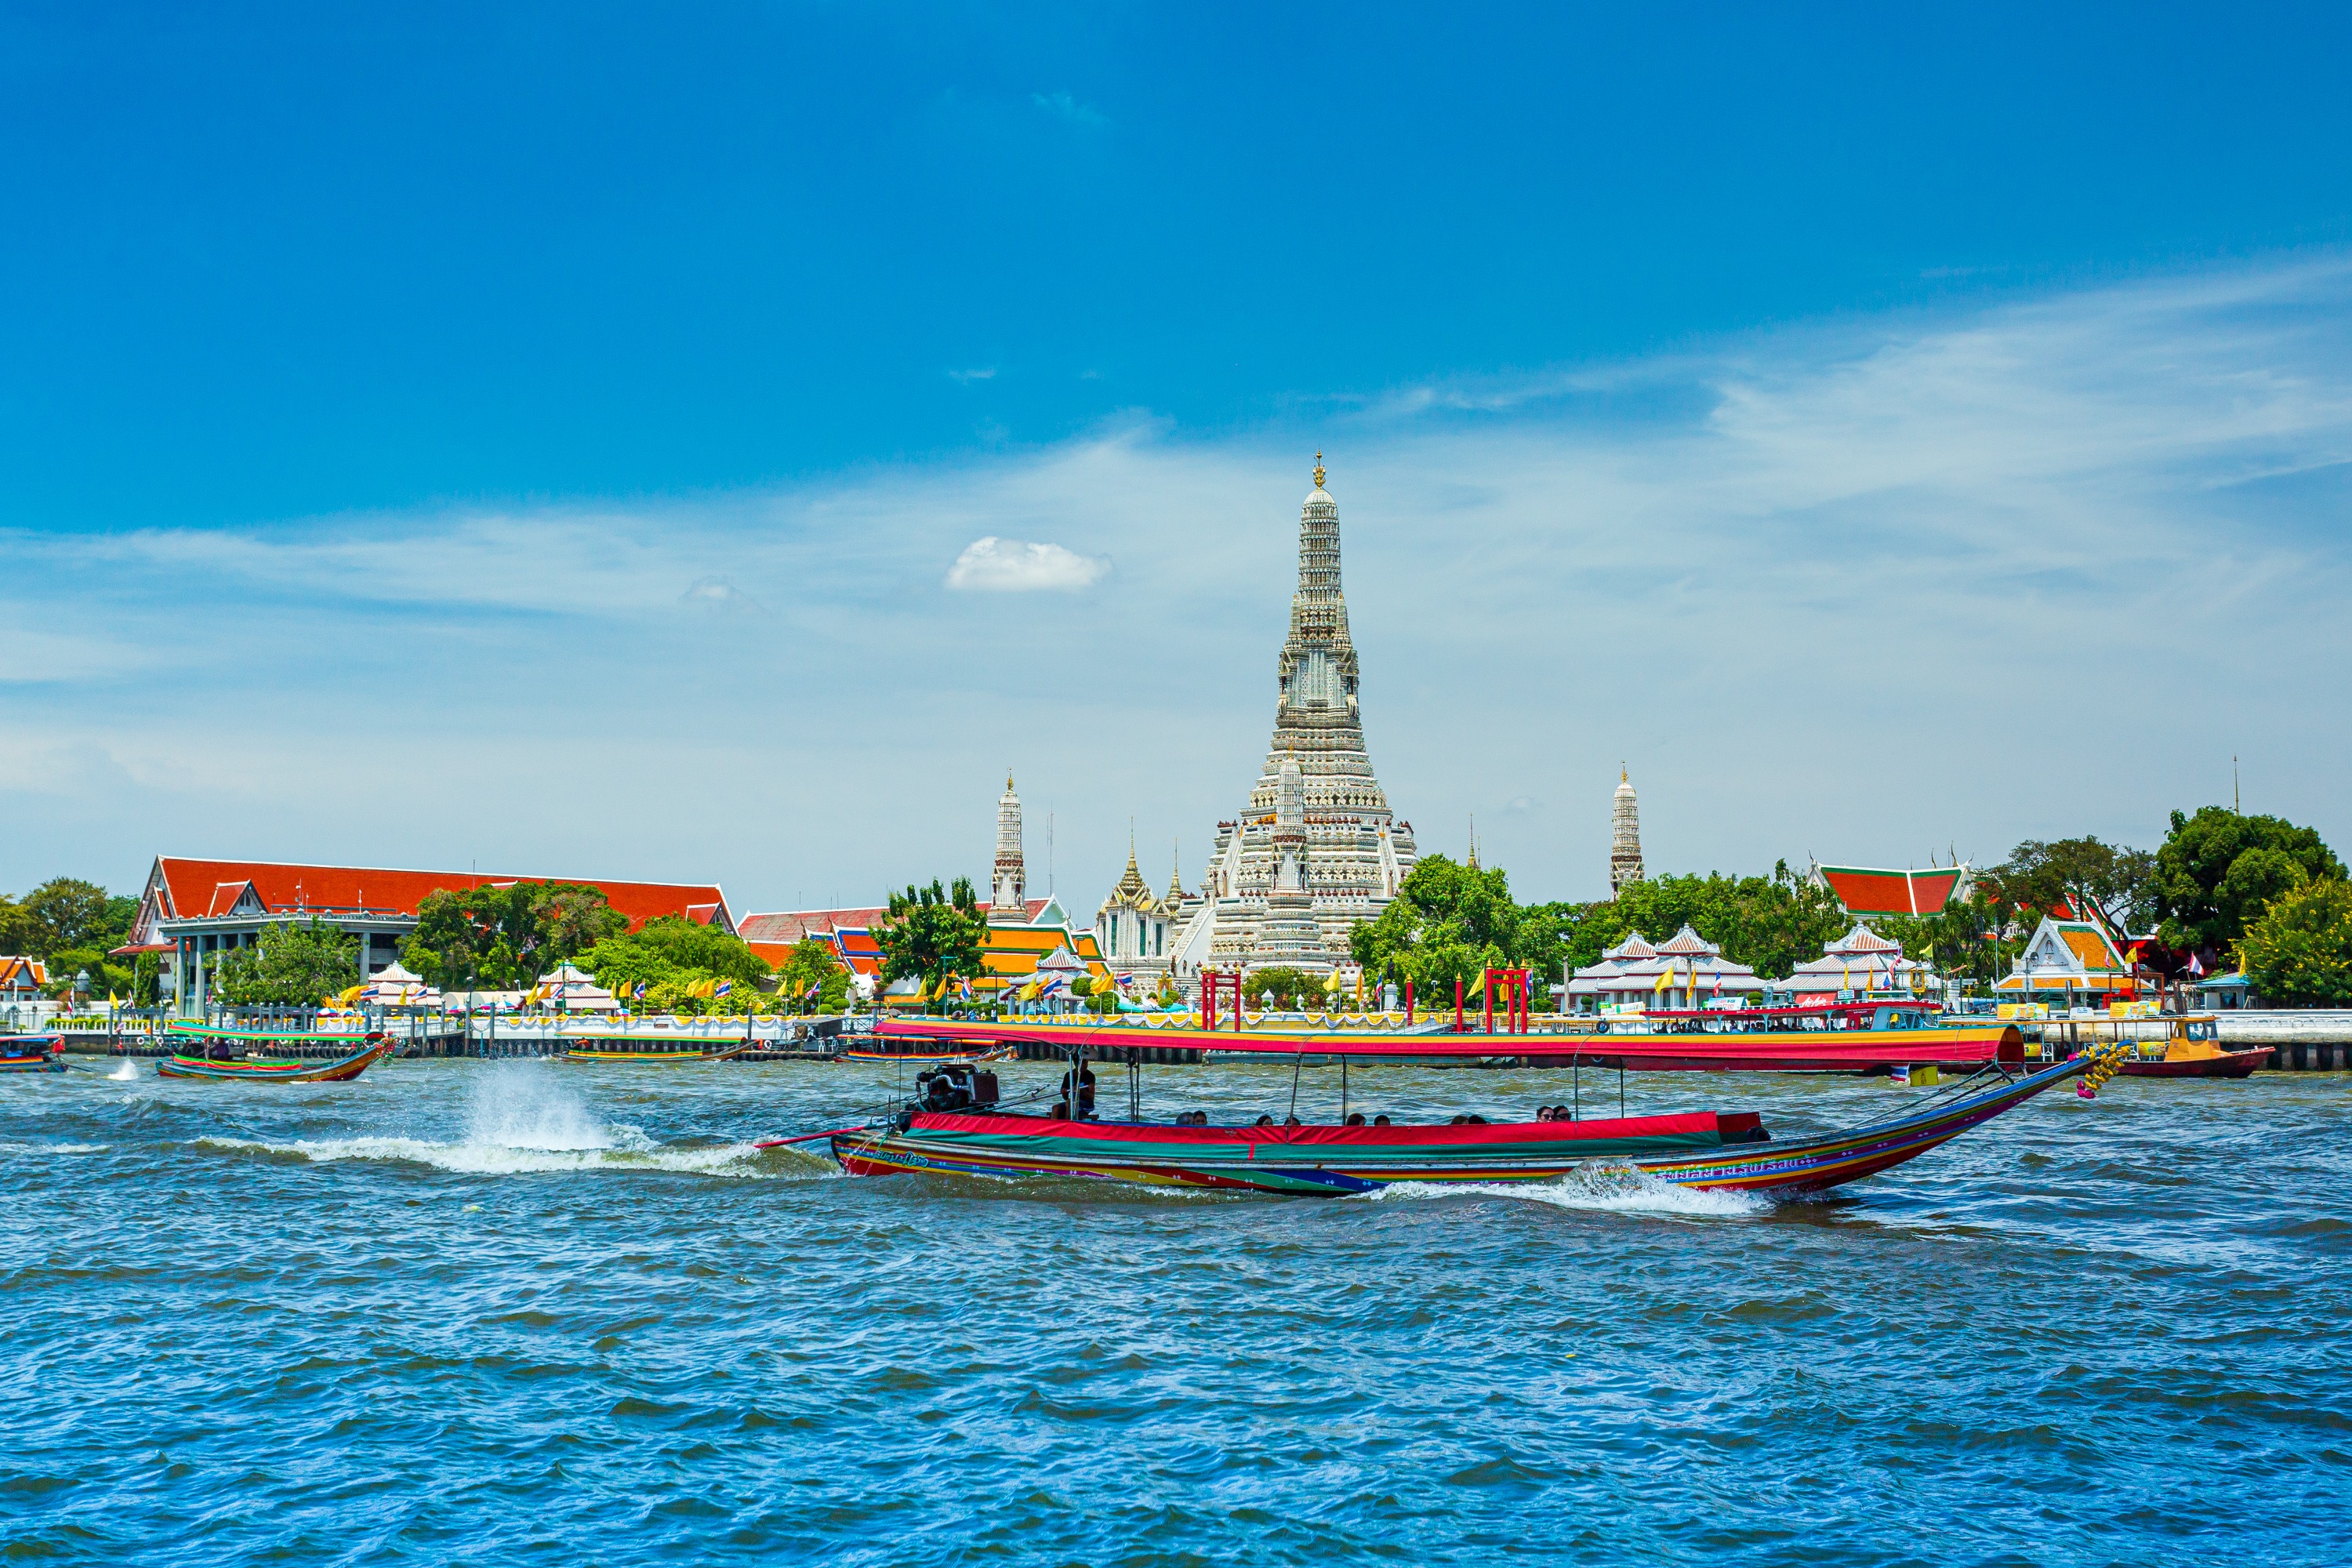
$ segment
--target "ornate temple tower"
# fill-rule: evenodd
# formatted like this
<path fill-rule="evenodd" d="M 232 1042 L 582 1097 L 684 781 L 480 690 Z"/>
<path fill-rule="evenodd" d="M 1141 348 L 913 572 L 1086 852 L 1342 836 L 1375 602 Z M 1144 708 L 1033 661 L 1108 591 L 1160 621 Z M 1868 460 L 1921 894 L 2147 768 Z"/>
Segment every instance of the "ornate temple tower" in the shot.
<path fill-rule="evenodd" d="M 1638 834 L 1638 814 L 1636 795 L 1624 769 L 1621 767 L 1621 783 L 1614 794 L 1612 818 L 1612 845 L 1610 860 L 1610 882 L 1612 900 L 1626 884 L 1643 879 L 1644 872 Z"/>
<path fill-rule="evenodd" d="M 1180 974 L 1207 965 L 1264 967 L 1278 963 L 1324 971 L 1347 962 L 1349 931 L 1386 907 L 1416 858 L 1411 825 L 1395 818 L 1372 772 L 1359 715 L 1359 668 L 1342 590 L 1339 522 L 1318 452 L 1312 490 L 1301 507 L 1297 578 L 1286 637 L 1278 657 L 1275 723 L 1265 763 L 1242 816 L 1219 825 L 1214 854 L 1197 912 L 1188 921 L 1181 940 Z M 1308 948 L 1293 919 L 1303 912 L 1320 934 L 1320 954 Z M 1294 863 L 1304 911 L 1287 903 L 1292 890 L 1278 885 Z M 1282 932 L 1265 932 L 1277 893 L 1284 898 Z M 1285 822 L 1285 791 L 1296 788 L 1294 821 Z"/>
<path fill-rule="evenodd" d="M 1007 784 L 999 804 L 999 826 L 994 860 L 990 920 L 996 923 L 1027 924 L 1021 803 L 1009 773 Z"/>

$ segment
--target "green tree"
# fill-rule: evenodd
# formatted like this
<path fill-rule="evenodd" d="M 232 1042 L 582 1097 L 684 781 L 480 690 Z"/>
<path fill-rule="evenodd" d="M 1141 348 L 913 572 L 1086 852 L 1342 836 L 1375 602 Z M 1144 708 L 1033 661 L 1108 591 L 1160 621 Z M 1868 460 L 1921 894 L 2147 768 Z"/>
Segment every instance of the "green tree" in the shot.
<path fill-rule="evenodd" d="M 1418 861 L 1381 915 L 1350 931 L 1350 954 L 1370 977 L 1412 982 L 1423 1005 L 1432 1005 L 1460 979 L 1467 988 L 1477 984 L 1485 968 L 1507 965 L 1515 959 L 1522 912 L 1509 897 L 1507 873 L 1498 868 L 1473 868 L 1438 854 Z"/>
<path fill-rule="evenodd" d="M 2352 885 L 2336 877 L 2309 881 L 2273 899 L 2250 924 L 2238 946 L 2239 961 L 2252 992 L 2268 1000 L 2332 1008 L 2352 1005 Z"/>
<path fill-rule="evenodd" d="M 602 938 L 625 932 L 627 920 L 611 909 L 601 889 L 568 884 L 522 883 L 429 893 L 420 904 L 418 924 L 401 946 L 404 964 L 445 990 L 522 988 L 561 963 L 577 957 Z"/>
<path fill-rule="evenodd" d="M 2044 913 L 2074 901 L 2077 894 L 2086 895 L 2127 930 L 2141 930 L 2155 919 L 2156 857 L 2145 851 L 2105 844 L 2094 836 L 2053 841 L 2027 840 L 2017 845 L 2006 861 L 1979 874 L 1979 886 L 2001 925 L 2032 925 Z"/>
<path fill-rule="evenodd" d="M 873 936 L 883 956 L 881 977 L 885 984 L 913 978 L 940 994 L 955 979 L 979 979 L 984 973 L 985 917 L 977 906 L 970 879 L 959 878 L 947 889 L 936 879 L 929 888 L 908 887 L 904 893 L 889 894 L 887 919 L 874 928 Z"/>
<path fill-rule="evenodd" d="M 2312 828 L 2298 826 L 2275 816 L 2249 815 L 2209 805 L 2189 817 L 2176 810 L 2170 816 L 2171 830 L 2156 857 L 2154 909 L 2160 921 L 2159 938 L 2169 946 L 2219 953 L 2230 950 L 2270 901 L 2311 881 L 2345 879 L 2346 869 Z"/>
<path fill-rule="evenodd" d="M 607 935 L 576 956 L 578 963 L 594 977 L 598 984 L 620 994 L 641 984 L 647 987 L 643 1002 L 649 1008 L 664 1011 L 740 1013 L 752 1006 L 758 983 L 769 975 L 770 968 L 739 936 L 679 916 L 656 918 L 636 932 Z M 734 982 L 728 997 L 699 997 L 691 989 L 708 980 Z"/>
<path fill-rule="evenodd" d="M 4 895 L 0 895 L 0 955 L 34 956 L 31 918 L 21 903 Z"/>
<path fill-rule="evenodd" d="M 1270 966 L 1247 973 L 1244 984 L 1248 1000 L 1262 1008 L 1269 1005 L 1283 1010 L 1319 1003 L 1323 994 L 1323 978 L 1290 966 Z"/>
<path fill-rule="evenodd" d="M 213 995 L 230 1005 L 316 1005 L 359 982 L 357 938 L 314 919 L 301 923 L 274 922 L 262 926 L 256 946 L 240 947 L 222 954 L 209 979 Z"/>
<path fill-rule="evenodd" d="M 28 942 L 34 956 L 46 960 L 68 949 L 95 949 L 102 952 L 120 943 L 107 891 L 94 883 L 73 878 L 55 878 L 33 889 L 22 901 Z"/>
<path fill-rule="evenodd" d="M 132 984 L 132 1003 L 139 1007 L 153 1007 L 160 1004 L 160 967 L 157 953 L 142 952 L 136 957 Z"/>
<path fill-rule="evenodd" d="M 845 1007 L 851 984 L 851 971 L 838 960 L 831 944 L 816 937 L 807 937 L 794 946 L 777 968 L 779 998 L 788 1004 L 787 1011 L 840 1012 Z"/>

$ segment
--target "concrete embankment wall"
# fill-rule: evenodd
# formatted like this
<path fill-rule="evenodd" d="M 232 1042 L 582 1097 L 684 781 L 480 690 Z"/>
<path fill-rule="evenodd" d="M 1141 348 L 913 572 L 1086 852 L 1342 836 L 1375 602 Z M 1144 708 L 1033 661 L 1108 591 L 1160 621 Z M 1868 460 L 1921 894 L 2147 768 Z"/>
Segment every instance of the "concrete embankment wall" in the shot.
<path fill-rule="evenodd" d="M 2265 1066 L 2265 1070 L 2315 1071 L 2352 1069 L 2352 1010 L 2265 1010 L 2225 1011 L 2218 1014 L 2220 1041 L 2230 1047 L 2271 1045 L 2277 1052 Z"/>

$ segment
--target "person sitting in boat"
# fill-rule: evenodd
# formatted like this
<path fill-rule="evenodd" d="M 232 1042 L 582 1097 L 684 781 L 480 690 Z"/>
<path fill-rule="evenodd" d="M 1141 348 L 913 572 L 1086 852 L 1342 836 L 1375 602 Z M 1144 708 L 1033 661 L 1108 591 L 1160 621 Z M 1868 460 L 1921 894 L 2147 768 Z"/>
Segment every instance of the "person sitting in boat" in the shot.
<path fill-rule="evenodd" d="M 1294 1112 L 1286 1116 L 1283 1123 L 1284 1127 L 1296 1127 L 1303 1125 L 1302 1121 Z"/>
<path fill-rule="evenodd" d="M 1265 1113 L 1256 1118 L 1254 1125 L 1257 1127 L 1269 1127 L 1274 1125 L 1274 1120 L 1269 1113 Z"/>
<path fill-rule="evenodd" d="M 1372 1125 L 1379 1127 L 1385 1127 L 1392 1125 L 1391 1119 L 1387 1113 L 1381 1113 L 1375 1117 Z"/>
<path fill-rule="evenodd" d="M 1350 1127 L 1361 1127 L 1367 1124 L 1366 1117 L 1360 1111 L 1347 1116 L 1344 1125 Z"/>
<path fill-rule="evenodd" d="M 1096 1109 L 1096 1079 L 1090 1068 L 1082 1067 L 1076 1075 L 1077 1095 L 1077 1120 L 1094 1120 Z M 1062 1101 L 1061 1110 L 1066 1110 L 1071 1097 L 1072 1075 L 1066 1071 L 1060 1088 Z"/>

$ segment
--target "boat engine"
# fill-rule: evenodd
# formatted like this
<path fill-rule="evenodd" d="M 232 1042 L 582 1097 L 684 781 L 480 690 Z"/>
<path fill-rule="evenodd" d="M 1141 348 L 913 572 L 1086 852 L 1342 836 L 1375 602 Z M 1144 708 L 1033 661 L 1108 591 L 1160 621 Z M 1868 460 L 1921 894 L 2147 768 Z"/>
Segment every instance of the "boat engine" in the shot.
<path fill-rule="evenodd" d="M 996 1076 L 967 1061 L 943 1064 L 918 1074 L 915 1095 L 920 1109 L 928 1112 L 944 1113 L 995 1104 L 1000 1095 Z"/>

